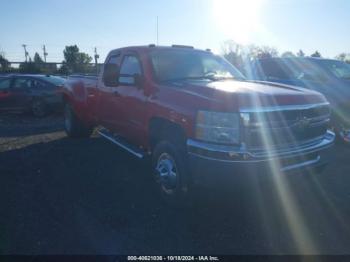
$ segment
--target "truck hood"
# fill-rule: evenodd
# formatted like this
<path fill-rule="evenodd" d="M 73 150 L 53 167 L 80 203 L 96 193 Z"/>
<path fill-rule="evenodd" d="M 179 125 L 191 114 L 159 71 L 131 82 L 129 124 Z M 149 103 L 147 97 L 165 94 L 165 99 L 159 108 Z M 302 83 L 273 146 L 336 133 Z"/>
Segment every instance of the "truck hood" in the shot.
<path fill-rule="evenodd" d="M 245 108 L 253 108 L 277 106 L 315 104 L 328 102 L 321 93 L 303 88 L 288 85 L 259 81 L 236 81 L 232 80 L 216 81 L 191 81 L 193 80 L 176 83 L 176 84 L 182 92 L 184 92 L 207 99 L 220 104 L 226 104 L 225 108 L 232 110 L 239 110 Z"/>

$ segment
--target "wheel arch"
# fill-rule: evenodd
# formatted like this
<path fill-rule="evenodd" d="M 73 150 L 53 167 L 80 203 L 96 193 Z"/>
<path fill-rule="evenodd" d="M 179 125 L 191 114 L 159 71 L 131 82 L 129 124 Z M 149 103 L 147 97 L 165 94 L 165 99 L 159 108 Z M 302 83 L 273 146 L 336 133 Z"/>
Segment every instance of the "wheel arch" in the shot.
<path fill-rule="evenodd" d="M 184 145 L 186 144 L 186 140 L 187 138 L 185 130 L 181 125 L 177 123 L 161 117 L 154 117 L 150 120 L 149 124 L 149 128 L 148 132 L 149 136 L 149 141 L 150 149 L 153 150 L 157 142 L 161 140 L 166 140 L 175 141 L 183 144 Z"/>

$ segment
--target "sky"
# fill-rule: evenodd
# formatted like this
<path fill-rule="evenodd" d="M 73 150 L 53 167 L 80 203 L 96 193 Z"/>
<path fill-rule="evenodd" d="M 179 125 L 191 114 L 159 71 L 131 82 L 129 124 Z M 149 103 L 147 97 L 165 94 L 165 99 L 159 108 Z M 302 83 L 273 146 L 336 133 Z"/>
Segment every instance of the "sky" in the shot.
<path fill-rule="evenodd" d="M 145 1 L 127 0 L 123 1 L 115 0 L 84 1 L 80 0 L 33 0 L 29 1 L 13 0 L 0 0 L 1 8 L 0 22 L 1 26 L 0 49 L 10 61 L 24 61 L 24 53 L 22 44 L 26 44 L 31 57 L 37 52 L 42 55 L 42 45 L 45 44 L 48 53 L 47 62 L 61 62 L 63 58 L 63 50 L 66 45 L 77 44 L 81 51 L 88 53 L 92 56 L 95 46 L 100 57 L 100 63 L 104 60 L 109 50 L 124 46 L 157 43 L 157 15 L 158 17 L 158 45 L 182 44 L 195 46 L 197 48 L 209 48 L 220 54 L 223 42 L 229 39 L 241 44 L 267 45 L 277 48 L 280 53 L 287 51 L 297 52 L 301 48 L 306 54 L 310 54 L 317 50 L 325 57 L 333 57 L 342 52 L 350 52 L 350 17 L 350 0 L 183 0 L 149 0 Z"/>

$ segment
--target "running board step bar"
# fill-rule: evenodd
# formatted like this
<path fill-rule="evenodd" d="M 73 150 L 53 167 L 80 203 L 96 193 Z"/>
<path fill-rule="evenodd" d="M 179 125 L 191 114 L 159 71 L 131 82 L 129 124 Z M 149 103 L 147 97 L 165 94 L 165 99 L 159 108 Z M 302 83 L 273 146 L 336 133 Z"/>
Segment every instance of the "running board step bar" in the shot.
<path fill-rule="evenodd" d="M 117 145 L 123 149 L 127 151 L 137 157 L 141 159 L 144 158 L 145 154 L 145 152 L 135 146 L 130 144 L 123 139 L 113 134 L 107 130 L 105 129 L 103 129 L 97 132 L 103 137 Z"/>

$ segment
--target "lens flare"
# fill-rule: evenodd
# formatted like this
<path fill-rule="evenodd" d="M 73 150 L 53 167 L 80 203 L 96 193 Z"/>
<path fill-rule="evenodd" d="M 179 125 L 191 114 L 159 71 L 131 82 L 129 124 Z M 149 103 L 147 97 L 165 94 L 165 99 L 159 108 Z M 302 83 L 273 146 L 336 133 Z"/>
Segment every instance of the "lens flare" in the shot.
<path fill-rule="evenodd" d="M 213 8 L 213 13 L 216 24 L 219 30 L 224 34 L 226 38 L 231 39 L 241 44 L 247 44 L 255 33 L 260 30 L 260 16 L 263 3 L 264 0 L 213 0 L 212 4 Z"/>

